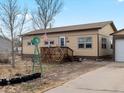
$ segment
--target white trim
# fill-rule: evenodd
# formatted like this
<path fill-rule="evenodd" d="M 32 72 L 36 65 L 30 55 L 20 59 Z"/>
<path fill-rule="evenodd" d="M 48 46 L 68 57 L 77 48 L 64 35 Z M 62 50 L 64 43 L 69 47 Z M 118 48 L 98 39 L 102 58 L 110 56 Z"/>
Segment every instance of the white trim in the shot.
<path fill-rule="evenodd" d="M 61 40 L 60 42 L 61 38 L 64 38 L 64 46 L 66 46 L 66 37 L 64 36 L 60 36 L 59 39 L 59 46 L 61 46 Z"/>
<path fill-rule="evenodd" d="M 78 49 L 92 49 L 93 47 L 93 38 L 91 36 L 88 36 L 84 37 L 78 37 L 78 45 L 77 43 Z M 79 48 L 79 43 L 80 45 L 79 39 L 82 39 L 80 38 L 88 39 L 86 38 L 91 38 L 91 42 L 84 42 L 84 48 Z M 88 43 L 91 43 L 92 47 L 90 48 L 86 48 L 86 44 Z"/>

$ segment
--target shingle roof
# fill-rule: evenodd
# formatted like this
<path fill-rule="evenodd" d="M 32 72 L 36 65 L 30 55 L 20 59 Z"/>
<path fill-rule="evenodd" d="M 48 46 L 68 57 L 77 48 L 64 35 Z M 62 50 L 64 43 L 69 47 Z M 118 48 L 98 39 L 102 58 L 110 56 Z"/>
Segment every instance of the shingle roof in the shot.
<path fill-rule="evenodd" d="M 3 40 L 12 41 L 8 38 L 6 37 L 4 37 L 0 35 L 0 39 L 5 39 Z"/>
<path fill-rule="evenodd" d="M 1 37 L 3 40 L 3 36 L 0 35 L 0 39 Z"/>
<path fill-rule="evenodd" d="M 75 25 L 71 26 L 59 27 L 49 29 L 43 30 L 44 29 L 29 32 L 25 34 L 21 35 L 24 36 L 33 35 L 44 34 L 45 32 L 48 33 L 55 33 L 66 32 L 71 31 L 84 30 L 97 29 L 99 29 L 103 27 L 108 24 L 113 24 L 113 22 L 111 21 L 107 21 L 103 22 L 91 23 L 87 24 Z"/>
<path fill-rule="evenodd" d="M 119 30 L 109 35 L 117 35 L 121 33 L 122 32 L 124 32 L 124 29 L 120 29 L 122 30 Z"/>

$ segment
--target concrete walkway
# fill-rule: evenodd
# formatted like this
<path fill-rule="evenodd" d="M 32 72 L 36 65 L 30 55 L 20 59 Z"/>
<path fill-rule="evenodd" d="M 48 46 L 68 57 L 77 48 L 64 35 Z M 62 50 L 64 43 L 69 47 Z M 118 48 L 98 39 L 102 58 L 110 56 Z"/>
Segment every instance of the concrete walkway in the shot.
<path fill-rule="evenodd" d="M 92 71 L 81 76 L 74 80 L 70 81 L 63 85 L 53 89 L 46 92 L 44 93 L 124 93 L 124 64 L 122 63 L 114 63 L 110 64 L 104 67 L 98 69 L 94 71 Z"/>

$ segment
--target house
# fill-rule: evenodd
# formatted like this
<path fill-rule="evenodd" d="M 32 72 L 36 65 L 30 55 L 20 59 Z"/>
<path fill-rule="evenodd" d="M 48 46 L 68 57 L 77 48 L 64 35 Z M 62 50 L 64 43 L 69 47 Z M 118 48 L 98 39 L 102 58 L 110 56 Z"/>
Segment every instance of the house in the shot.
<path fill-rule="evenodd" d="M 111 21 L 104 21 L 106 22 L 101 22 L 93 23 L 78 25 L 69 26 L 53 28 L 45 30 L 40 30 L 29 32 L 25 34 L 22 35 L 22 43 L 23 41 L 22 48 L 23 54 L 24 56 L 28 55 L 32 55 L 33 54 L 34 46 L 32 46 L 31 42 L 32 38 L 36 36 L 40 38 L 41 39 L 41 43 L 40 43 L 39 47 L 46 47 L 50 44 L 51 47 L 56 46 L 67 47 L 71 48 L 74 52 L 74 56 L 78 56 L 88 58 L 94 58 L 101 57 L 109 55 L 112 55 L 112 50 L 111 46 L 112 42 L 112 37 L 109 35 L 117 31 L 115 26 L 113 22 Z M 47 33 L 47 36 L 49 40 L 49 42 L 45 42 L 44 39 L 44 34 Z"/>
<path fill-rule="evenodd" d="M 7 53 L 11 53 L 11 40 L 10 40 L 7 38 L 0 36 L 0 54 Z"/>
<path fill-rule="evenodd" d="M 113 42 L 114 48 L 113 46 L 114 50 L 113 52 L 115 61 L 120 62 L 124 62 L 124 29 L 121 30 L 111 34 L 112 36 L 113 34 Z"/>

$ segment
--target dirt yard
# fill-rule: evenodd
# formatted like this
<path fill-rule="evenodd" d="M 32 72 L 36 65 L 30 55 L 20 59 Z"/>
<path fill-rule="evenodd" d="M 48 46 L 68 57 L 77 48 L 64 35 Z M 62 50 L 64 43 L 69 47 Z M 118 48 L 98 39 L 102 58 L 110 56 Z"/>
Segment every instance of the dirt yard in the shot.
<path fill-rule="evenodd" d="M 108 64 L 110 63 L 104 62 L 86 61 L 82 61 L 84 62 L 71 62 L 60 64 L 43 64 L 44 78 L 35 80 L 25 83 L 18 84 L 10 86 L 0 87 L 0 93 L 43 93 L 43 92 L 55 87 L 59 86 L 72 79 L 74 79 L 79 76 L 88 72 L 99 68 Z M 18 57 L 17 56 L 16 64 L 16 68 L 14 69 L 8 64 L 9 65 L 5 65 L 1 64 L 0 67 L 0 78 L 9 78 L 14 77 L 18 75 L 22 75 L 31 73 L 32 71 L 32 62 L 30 60 L 20 61 L 22 60 Z M 39 68 L 37 66 L 37 72 Z"/>

